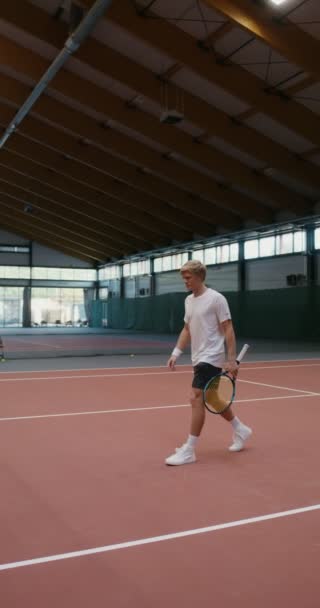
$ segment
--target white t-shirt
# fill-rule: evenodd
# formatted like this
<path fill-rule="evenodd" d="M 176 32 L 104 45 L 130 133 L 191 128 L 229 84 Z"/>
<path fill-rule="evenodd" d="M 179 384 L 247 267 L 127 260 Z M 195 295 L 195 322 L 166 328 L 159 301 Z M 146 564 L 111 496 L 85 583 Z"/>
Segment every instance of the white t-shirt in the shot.
<path fill-rule="evenodd" d="M 224 349 L 224 334 L 219 324 L 231 318 L 231 314 L 227 300 L 222 294 L 208 287 L 203 294 L 196 297 L 192 294 L 188 296 L 185 301 L 185 315 L 184 320 L 188 325 L 191 337 L 191 353 L 192 365 L 194 366 L 202 362 L 206 362 L 218 367 L 222 366 L 225 354 Z"/>

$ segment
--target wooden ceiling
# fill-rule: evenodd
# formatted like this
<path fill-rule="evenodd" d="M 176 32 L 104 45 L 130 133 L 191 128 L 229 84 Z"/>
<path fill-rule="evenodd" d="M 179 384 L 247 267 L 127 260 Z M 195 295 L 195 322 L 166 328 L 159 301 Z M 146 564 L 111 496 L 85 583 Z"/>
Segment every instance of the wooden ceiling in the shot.
<path fill-rule="evenodd" d="M 59 71 L 19 125 L 0 147 L 0 227 L 94 264 L 190 241 L 320 213 L 320 0 L 289 0 L 276 7 L 271 0 L 175 0 L 113 0 L 88 38 Z M 0 127 L 3 134 L 76 27 L 95 2 L 91 0 L 12 0 L 0 4 Z M 167 110 L 184 115 L 177 125 L 162 123 L 160 117 Z"/>

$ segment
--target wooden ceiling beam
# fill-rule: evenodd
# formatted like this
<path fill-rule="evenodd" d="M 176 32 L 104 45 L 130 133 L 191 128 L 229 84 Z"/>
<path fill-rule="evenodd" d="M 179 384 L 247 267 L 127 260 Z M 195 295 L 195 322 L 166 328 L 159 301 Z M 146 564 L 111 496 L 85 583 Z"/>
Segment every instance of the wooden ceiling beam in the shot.
<path fill-rule="evenodd" d="M 213 55 L 197 48 L 195 41 L 191 35 L 161 19 L 149 19 L 139 16 L 131 0 L 118 0 L 111 5 L 108 14 L 108 20 L 110 20 L 148 44 L 171 56 L 173 61 L 183 63 L 200 76 L 217 85 L 236 97 L 270 116 L 312 142 L 317 143 L 318 135 L 320 128 L 320 118 L 303 106 L 293 101 L 286 103 L 275 94 L 266 92 L 263 81 L 240 66 L 232 63 L 227 66 L 215 61 Z M 81 0 L 82 4 L 88 8 L 92 6 L 94 0 Z"/>
<path fill-rule="evenodd" d="M 105 142 L 106 149 L 118 152 L 139 163 L 140 167 L 144 167 L 167 179 L 187 188 L 192 192 L 215 202 L 214 196 L 219 197 L 219 204 L 222 199 L 223 204 L 241 217 L 249 219 L 255 218 L 259 221 L 266 221 L 270 216 L 271 211 L 257 204 L 246 197 L 230 190 L 224 190 L 219 187 L 214 180 L 199 172 L 191 169 L 182 167 L 179 163 L 164 158 L 159 154 L 148 148 L 140 147 L 137 142 L 128 138 L 123 139 L 119 133 L 109 130 Z M 84 146 L 79 143 L 78 134 L 72 136 L 61 130 L 58 124 L 55 128 L 30 116 L 24 120 L 20 130 L 20 134 L 46 145 L 51 146 L 61 153 L 61 156 L 65 155 L 66 161 L 71 157 L 89 164 L 104 171 L 109 172 L 110 168 L 105 158 L 103 149 L 98 149 L 94 146 Z M 0 102 L 0 124 L 5 125 L 9 123 L 13 113 L 12 109 Z M 219 218 L 219 212 L 216 212 L 216 217 Z M 12 140 L 15 136 L 10 138 L 10 145 Z"/>
<path fill-rule="evenodd" d="M 110 204 L 116 212 L 118 203 L 127 205 L 129 215 L 143 225 L 160 234 L 171 234 L 175 237 L 179 226 L 182 238 L 192 231 L 194 227 L 194 220 L 186 213 L 184 217 L 173 207 L 167 203 L 149 195 L 141 191 L 137 191 L 119 179 L 106 175 L 100 176 L 99 187 L 94 187 L 94 180 L 89 188 L 82 177 L 79 166 L 74 167 L 76 163 L 70 160 L 68 164 L 68 176 L 60 174 L 50 166 L 44 166 L 45 161 L 41 154 L 41 150 L 34 156 L 43 166 L 16 154 L 14 160 L 9 150 L 3 148 L 0 165 L 18 171 L 19 175 L 26 178 L 32 176 L 34 181 L 32 186 L 45 196 L 68 202 L 74 198 L 79 203 L 84 212 L 92 209 L 109 209 Z M 30 143 L 30 148 L 35 151 L 40 145 Z M 51 163 L 59 158 L 56 153 L 51 155 Z M 70 164 L 74 169 L 74 171 L 70 171 Z M 48 147 L 45 151 L 50 155 Z M 138 209 L 138 213 L 133 212 Z M 100 223 L 102 219 L 100 214 Z"/>
<path fill-rule="evenodd" d="M 58 173 L 53 167 L 47 167 L 17 155 L 10 154 L 8 150 L 2 150 L 0 166 L 0 175 L 2 175 L 2 169 L 10 172 L 14 172 L 18 177 L 20 185 L 24 185 L 44 197 L 57 200 L 67 205 L 71 202 L 77 204 L 77 210 L 86 217 L 90 217 L 100 209 L 107 207 L 111 197 L 105 196 L 104 192 L 94 187 L 94 177 L 91 185 L 74 179 L 70 174 L 70 165 L 68 169 L 68 177 Z M 113 191 L 112 201 L 128 202 L 128 208 L 133 211 L 138 208 L 142 212 L 147 224 L 150 216 L 155 224 L 160 220 L 159 224 L 167 228 L 161 228 L 161 233 L 177 238 L 177 233 L 181 239 L 190 238 L 194 228 L 194 219 L 189 214 L 185 213 L 186 218 L 176 209 L 163 202 L 151 197 L 148 204 L 143 202 L 144 193 L 136 193 L 137 202 L 132 204 L 130 196 L 134 191 L 123 182 L 110 178 L 110 195 Z M 41 157 L 41 151 L 39 148 L 37 159 L 44 161 Z M 207 225 L 214 228 L 210 218 Z M 79 175 L 79 171 L 72 173 L 74 177 Z M 101 230 L 101 217 L 99 213 L 99 225 Z M 164 222 L 168 215 L 170 221 Z M 52 153 L 52 164 L 55 159 Z M 142 200 L 139 205 L 139 195 Z M 107 175 L 104 181 L 108 181 Z M 136 217 L 140 218 L 140 213 Z"/>
<path fill-rule="evenodd" d="M 0 200 L 2 211 L 6 210 L 17 218 L 26 221 L 33 225 L 50 234 L 59 234 L 59 236 L 69 242 L 72 247 L 80 246 L 84 253 L 96 255 L 97 254 L 102 256 L 110 254 L 114 255 L 114 250 L 108 248 L 106 245 L 107 236 L 104 244 L 98 243 L 93 243 L 81 234 L 75 234 L 73 230 L 69 228 L 68 222 L 57 219 L 54 221 L 52 217 L 40 212 L 35 209 L 31 212 L 25 212 L 26 205 L 25 201 L 17 199 L 1 191 Z M 122 253 L 119 247 L 118 252 Z M 32 204 L 27 207 L 32 207 Z"/>
<path fill-rule="evenodd" d="M 87 148 L 91 146 L 81 144 L 81 137 L 87 143 L 91 141 L 128 158 L 135 159 L 140 165 L 185 184 L 191 189 L 201 195 L 203 191 L 208 194 L 215 193 L 219 196 L 219 188 L 214 179 L 197 170 L 190 168 L 175 160 L 167 160 L 160 153 L 132 138 L 112 129 L 100 129 L 99 124 L 84 114 L 80 114 L 70 107 L 46 96 L 38 100 L 34 109 L 37 114 L 27 116 L 20 127 L 20 132 L 40 141 L 47 141 L 43 133 L 51 129 L 52 135 L 59 139 L 64 150 L 63 140 L 67 136 L 61 129 L 67 129 L 78 135 L 78 147 Z M 236 206 L 229 200 L 229 208 L 240 215 L 259 220 L 264 214 L 263 205 L 252 199 L 247 194 L 246 198 L 235 192 L 237 201 Z M 24 85 L 4 75 L 0 75 L 0 85 L 6 83 L 5 96 L 12 103 L 17 104 Z M 206 160 L 207 156 L 202 153 L 202 145 L 197 151 L 197 146 L 192 143 L 188 147 L 189 154 L 185 154 L 199 163 Z M 302 212 L 305 205 L 304 201 L 296 195 L 292 194 L 288 201 L 292 207 L 296 207 Z M 290 196 L 287 189 L 279 187 L 276 191 L 283 192 L 281 196 L 273 197 L 272 202 L 285 208 L 282 198 Z M 263 176 L 257 177 L 252 174 L 252 182 L 257 183 L 261 179 L 261 186 L 256 185 L 256 192 L 262 194 L 264 185 L 267 190 L 266 180 Z M 15 111 L 1 103 L 1 116 L 8 115 L 8 124 L 13 117 Z M 173 146 L 178 134 L 166 129 L 166 141 Z M 134 112 L 135 119 L 131 121 L 131 127 L 136 126 L 137 116 L 141 128 L 147 117 Z M 34 116 L 38 116 L 54 125 L 54 129 L 37 120 Z M 222 166 L 217 169 L 213 162 L 208 162 L 208 166 L 214 171 L 224 170 Z M 241 179 L 241 167 L 240 162 L 235 179 Z M 181 145 L 180 154 L 184 151 Z M 180 138 L 185 138 L 182 132 Z M 247 180 L 243 181 L 248 187 Z M 183 145 L 188 145 L 186 140 Z"/>
<path fill-rule="evenodd" d="M 320 51 L 320 42 L 292 22 L 285 19 L 277 19 L 278 14 L 276 8 L 269 5 L 264 5 L 260 3 L 248 2 L 248 0 L 203 0 L 208 6 L 219 12 L 239 26 L 265 43 L 285 57 L 292 63 L 300 67 L 306 72 L 313 75 L 318 81 L 320 78 L 320 65 L 319 61 Z"/>
<path fill-rule="evenodd" d="M 300 92 L 306 88 L 311 86 L 316 83 L 316 80 L 311 76 L 307 76 L 295 84 L 289 86 L 284 89 L 284 93 L 287 95 L 293 96 Z"/>
<path fill-rule="evenodd" d="M 162 81 L 168 81 L 183 68 L 183 64 L 177 63 L 175 63 L 164 72 L 163 72 L 159 75 Z"/>
<path fill-rule="evenodd" d="M 233 30 L 235 26 L 233 22 L 229 21 L 227 21 L 224 23 L 214 31 L 209 34 L 206 38 L 201 40 L 201 45 L 203 48 L 207 48 L 214 47 L 215 43 Z"/>
<path fill-rule="evenodd" d="M 0 202 L 0 225 L 10 222 L 11 226 L 21 226 L 28 238 L 37 238 L 37 236 L 46 240 L 54 250 L 61 245 L 69 250 L 70 254 L 77 256 L 78 254 L 85 255 L 87 259 L 103 262 L 106 258 L 115 255 L 109 251 L 106 244 L 104 252 L 97 250 L 92 250 L 84 246 L 79 242 L 74 241 L 68 237 L 64 239 L 64 232 L 60 230 L 47 228 L 29 214 L 21 213 L 17 211 L 13 214 L 10 204 L 5 204 L 2 199 Z"/>
<path fill-rule="evenodd" d="M 124 204 L 119 201 L 114 200 L 114 204 L 101 202 L 92 203 L 87 201 L 73 198 L 69 195 L 62 193 L 11 169 L 3 167 L 0 162 L 0 189 L 5 182 L 12 187 L 19 187 L 26 197 L 31 196 L 41 204 L 45 204 L 58 214 L 70 215 L 75 224 L 86 225 L 86 229 L 96 235 L 98 239 L 102 234 L 105 238 L 106 230 L 114 228 L 114 219 L 112 226 L 109 222 L 111 216 L 118 218 L 119 228 L 119 234 L 121 238 L 121 232 L 125 227 L 121 221 L 130 222 L 148 231 L 148 241 L 166 238 L 170 236 L 176 236 L 178 230 L 173 228 L 171 224 L 166 224 L 155 218 L 146 210 L 144 213 Z M 190 238 L 190 234 L 180 229 L 180 238 Z M 129 231 L 124 231 L 123 242 L 128 245 Z M 135 235 L 141 236 L 141 230 L 135 231 Z M 115 235 L 114 240 L 119 240 Z"/>
<path fill-rule="evenodd" d="M 110 249 L 114 249 L 115 253 L 126 252 L 129 245 L 135 247 L 150 245 L 152 244 L 152 239 L 143 239 L 143 235 L 136 229 L 134 240 L 130 236 L 130 232 L 131 226 L 127 229 L 128 222 L 120 219 L 115 221 L 113 215 L 111 215 L 111 223 L 102 224 L 107 219 L 110 223 L 110 214 L 98 206 L 93 211 L 91 216 L 85 215 L 79 215 L 80 208 L 79 202 L 74 203 L 62 204 L 52 199 L 48 199 L 29 189 L 26 190 L 23 186 L 23 181 L 20 176 L 16 183 L 8 181 L 8 176 L 0 166 L 0 196 L 3 194 L 10 196 L 24 204 L 30 204 L 36 212 L 36 217 L 42 217 L 43 214 L 54 222 L 62 222 L 64 227 L 70 229 L 75 235 L 102 246 L 104 245 L 109 232 L 110 232 L 110 240 L 109 245 Z M 94 219 L 94 213 L 96 214 L 97 220 Z M 82 209 L 86 207 L 83 204 Z"/>
<path fill-rule="evenodd" d="M 7 145 L 7 149 L 3 149 L 2 156 L 9 165 L 22 171 L 26 170 L 32 176 L 81 198 L 84 196 L 89 200 L 101 199 L 104 195 L 106 179 L 109 177 L 95 166 L 87 164 L 81 164 L 76 160 L 71 158 L 67 161 L 63 159 L 61 153 L 43 145 L 29 141 L 17 134 Z M 115 197 L 119 196 L 118 185 L 137 192 L 137 196 L 143 195 L 142 187 L 150 193 L 154 192 L 164 197 L 173 197 L 175 208 L 172 208 L 162 200 L 156 199 L 157 203 L 169 217 L 175 211 L 175 222 L 185 228 L 185 217 L 190 218 L 194 229 L 196 221 L 201 221 L 201 226 L 206 227 L 214 233 L 213 227 L 222 221 L 226 228 L 233 229 L 241 229 L 240 220 L 234 215 L 219 209 L 217 215 L 215 206 L 208 202 L 197 198 L 192 199 L 188 194 L 177 188 L 174 184 L 170 184 L 150 174 L 144 173 L 131 166 L 106 155 L 106 165 L 117 177 L 112 192 Z"/>
<path fill-rule="evenodd" d="M 114 95 L 92 84 L 86 87 L 86 81 L 75 74 L 62 72 L 55 77 L 54 85 L 55 90 L 100 113 L 107 111 L 108 117 L 151 139 L 154 139 L 165 147 L 190 161 L 203 165 L 206 169 L 217 173 L 228 183 L 246 189 L 248 193 L 247 207 L 251 214 L 258 203 L 249 200 L 249 196 L 258 197 L 262 194 L 269 199 L 271 206 L 282 209 L 291 208 L 301 214 L 308 213 L 309 206 L 300 195 L 263 175 L 257 175 L 246 165 L 207 145 L 196 146 L 189 135 L 169 125 L 163 125 L 151 115 L 130 109 Z M 86 139 L 95 141 L 104 145 L 110 140 L 110 135 L 106 134 L 90 116 L 46 95 L 37 101 L 33 111 L 47 119 L 73 131 Z M 0 73 L 0 87 L 9 101 L 18 105 L 28 96 L 29 87 L 9 76 Z M 122 142 L 126 153 L 130 155 L 130 148 L 133 157 L 145 159 L 150 153 L 146 145 L 117 132 L 116 139 L 112 144 L 113 149 Z M 34 56 L 34 66 L 26 75 L 37 78 L 36 56 Z M 188 169 L 184 168 L 182 162 L 177 162 L 180 172 L 188 174 Z M 156 153 L 151 151 L 154 158 Z M 119 153 L 124 154 L 122 148 Z"/>
<path fill-rule="evenodd" d="M 319 176 L 315 169 L 310 163 L 306 163 L 302 166 L 297 160 L 296 156 L 280 145 L 247 126 L 239 130 L 230 117 L 199 98 L 184 91 L 186 116 L 195 124 L 224 139 L 234 146 L 250 155 L 255 156 L 268 166 L 272 166 L 309 185 L 319 187 Z M 160 99 L 159 84 L 152 73 L 145 68 L 95 40 L 91 39 L 78 51 L 77 58 L 131 87 L 139 93 L 159 103 Z M 3 7 L 3 17 L 32 34 L 59 48 L 67 34 L 67 30 L 64 23 L 48 20 L 48 13 L 34 6 L 28 11 L 29 4 L 22 0 L 15 0 L 16 7 L 7 6 Z M 23 69 L 25 58 L 20 63 L 13 43 L 0 38 L 0 50 L 4 61 L 10 61 L 18 71 Z M 173 69 L 184 64 L 175 62 Z M 255 113 L 257 109 L 250 109 L 250 113 Z M 28 61 L 28 65 L 33 62 Z"/>

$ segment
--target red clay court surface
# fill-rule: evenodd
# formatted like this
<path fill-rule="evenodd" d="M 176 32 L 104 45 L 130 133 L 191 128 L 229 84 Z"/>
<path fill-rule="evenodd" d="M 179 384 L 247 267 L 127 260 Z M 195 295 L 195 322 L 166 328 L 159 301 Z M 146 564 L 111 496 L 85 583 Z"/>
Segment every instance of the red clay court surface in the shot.
<path fill-rule="evenodd" d="M 231 441 L 231 427 L 219 417 L 209 415 L 197 452 L 197 463 L 180 467 L 166 467 L 163 460 L 185 439 L 189 424 L 188 397 L 192 368 L 180 366 L 172 373 L 164 367 L 0 373 L 1 509 L 0 594 L 2 608 L 30 607 L 35 608 L 101 608 L 220 607 L 273 608 L 318 608 L 320 593 L 318 566 L 320 559 L 319 430 L 320 424 L 319 359 L 295 361 L 247 363 L 242 364 L 238 387 L 236 413 L 255 430 L 246 451 L 236 454 L 226 450 Z"/>

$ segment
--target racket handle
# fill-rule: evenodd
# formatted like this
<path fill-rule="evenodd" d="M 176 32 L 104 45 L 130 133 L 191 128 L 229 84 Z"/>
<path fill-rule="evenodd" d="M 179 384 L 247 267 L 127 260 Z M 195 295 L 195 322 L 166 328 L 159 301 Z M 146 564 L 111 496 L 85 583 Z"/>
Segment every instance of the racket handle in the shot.
<path fill-rule="evenodd" d="M 240 363 L 241 361 L 244 357 L 246 353 L 249 348 L 249 345 L 247 344 L 245 344 L 242 348 L 236 359 L 237 363 Z"/>

